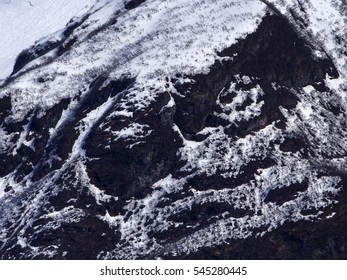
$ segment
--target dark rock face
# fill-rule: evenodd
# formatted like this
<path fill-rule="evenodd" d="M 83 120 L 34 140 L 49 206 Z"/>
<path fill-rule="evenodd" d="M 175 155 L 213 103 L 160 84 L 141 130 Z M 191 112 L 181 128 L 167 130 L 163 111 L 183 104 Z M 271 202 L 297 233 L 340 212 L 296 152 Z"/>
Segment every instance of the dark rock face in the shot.
<path fill-rule="evenodd" d="M 275 260 L 282 259 L 306 259 L 310 260 L 327 259 L 333 260 L 340 259 L 346 259 L 347 253 L 345 248 L 347 239 L 345 234 L 347 226 L 345 219 L 346 211 L 346 194 L 344 190 L 340 199 L 340 205 L 334 207 L 329 211 L 339 213 L 331 219 L 325 219 L 314 222 L 308 222 L 286 223 L 278 229 L 265 235 L 261 239 L 252 237 L 244 240 L 233 241 L 227 245 L 217 246 L 213 248 L 204 248 L 197 254 L 193 254 L 179 258 L 198 259 L 271 259 Z"/>
<path fill-rule="evenodd" d="M 153 131 L 146 139 L 146 143 L 141 143 L 132 147 L 131 149 L 126 147 L 130 144 L 122 140 L 112 143 L 109 135 L 102 129 L 97 129 L 86 144 L 87 154 L 89 158 L 97 158 L 97 160 L 91 162 L 87 165 L 89 175 L 93 183 L 106 191 L 110 194 L 118 196 L 125 201 L 133 197 L 139 199 L 145 197 L 150 190 L 150 186 L 160 179 L 165 177 L 175 170 L 179 169 L 180 165 L 179 159 L 176 154 L 182 140 L 171 130 L 172 122 L 170 122 L 171 117 L 162 115 L 167 113 L 160 110 L 167 104 L 169 98 L 168 94 L 164 94 L 153 106 L 151 114 L 147 116 L 146 112 L 140 112 L 134 115 L 133 119 L 146 123 L 150 123 Z M 116 127 L 121 120 L 115 119 L 111 119 L 104 125 L 109 125 L 116 132 Z M 110 151 L 99 148 L 107 146 L 110 143 Z M 108 164 L 105 167 L 105 160 Z"/>
<path fill-rule="evenodd" d="M 238 54 L 233 62 L 230 63 L 235 71 L 235 73 L 239 73 L 260 79 L 262 83 L 276 83 L 283 86 L 292 88 L 301 87 L 308 85 L 315 85 L 323 83 L 327 74 L 335 78 L 339 77 L 338 76 L 337 70 L 329 58 L 318 59 L 313 57 L 312 51 L 312 47 L 299 36 L 293 29 L 286 20 L 278 16 L 269 16 L 264 18 L 262 22 L 259 26 L 257 32 L 250 35 L 245 40 L 240 40 L 238 44 L 221 52 L 220 56 L 226 56 L 236 53 Z"/>
<path fill-rule="evenodd" d="M 208 121 L 208 125 L 217 126 L 224 120 L 214 118 L 213 113 L 217 110 L 216 101 L 218 94 L 232 83 L 236 83 L 236 89 L 249 89 L 256 84 L 260 85 L 265 94 L 262 98 L 266 104 L 260 116 L 249 123 L 239 125 L 238 133 L 245 135 L 254 129 L 266 126 L 276 120 L 281 119 L 281 114 L 278 110 L 279 106 L 290 109 L 295 107 L 299 98 L 289 90 L 310 85 L 316 86 L 323 85 L 326 74 L 338 78 L 338 73 L 330 58 L 315 59 L 309 45 L 296 34 L 288 22 L 278 16 L 273 15 L 265 17 L 255 33 L 250 35 L 245 39 L 240 40 L 237 44 L 223 51 L 219 55 L 223 57 L 236 57 L 229 61 L 217 62 L 212 66 L 208 75 L 193 76 L 194 84 L 177 85 L 178 91 L 182 93 L 189 91 L 188 95 L 175 100 L 178 105 L 175 117 L 175 122 L 187 136 L 202 130 Z M 233 76 L 238 74 L 252 77 L 251 82 L 246 85 L 239 81 Z M 228 98 L 232 101 L 232 93 L 226 92 L 221 94 L 221 102 L 228 103 Z M 273 90 L 272 83 L 279 85 L 280 89 Z"/>
<path fill-rule="evenodd" d="M 132 0 L 128 2 L 125 6 L 126 9 L 129 10 L 133 9 L 137 7 L 146 1 L 147 0 Z"/>
<path fill-rule="evenodd" d="M 156 96 L 147 108 L 137 109 L 129 97 L 136 82 L 136 77 L 125 76 L 105 83 L 109 77 L 104 73 L 96 77 L 84 94 L 63 100 L 44 113 L 38 108 L 20 122 L 5 119 L 11 110 L 11 97 L 0 98 L 0 122 L 7 132 L 21 132 L 25 126 L 26 135 L 17 133 L 11 141 L 21 143 L 12 154 L 0 147 L 0 177 L 14 173 L 18 182 L 25 182 L 35 187 L 22 193 L 16 184 L 7 188 L 6 192 L 18 196 L 10 201 L 18 210 L 12 216 L 24 222 L 31 215 L 29 224 L 16 224 L 15 218 L 5 218 L 0 221 L 8 230 L 0 243 L 0 259 L 46 259 L 147 258 L 230 259 L 307 259 L 346 258 L 346 178 L 344 173 L 331 163 L 321 164 L 322 154 L 314 129 L 307 126 L 303 114 L 296 113 L 300 104 L 312 97 L 303 88 L 309 86 L 315 89 L 315 94 L 323 96 L 331 94 L 325 82 L 326 75 L 336 79 L 339 73 L 328 55 L 318 58 L 313 55 L 314 47 L 300 36 L 286 20 L 279 16 L 268 14 L 253 33 L 217 54 L 223 58 L 212 65 L 208 73 L 185 77 L 178 73 L 175 78 L 166 78 L 166 89 L 152 94 Z M 27 50 L 18 57 L 14 72 L 18 71 L 33 59 L 60 46 L 65 42 L 47 43 L 34 54 Z M 344 116 L 345 112 L 338 102 L 326 102 L 318 96 L 322 115 Z M 143 1 L 129 1 L 124 8 L 130 10 L 142 5 Z M 28 207 L 26 202 L 39 197 L 41 205 Z M 328 190 L 316 191 L 315 187 L 324 184 L 325 180 L 330 184 Z M 61 54 L 76 43 L 73 39 L 65 43 Z M 215 232 L 229 236 L 214 242 Z M 71 25 L 64 35 L 69 36 L 75 26 Z M 16 236 L 24 231 L 25 242 Z M 284 220 L 275 220 L 273 212 Z M 3 204 L 0 211 L 9 212 Z M 210 235 L 209 241 L 204 240 L 204 235 Z M 339 157 L 345 156 L 346 151 L 341 151 Z M 324 204 L 329 198 L 335 201 Z M 319 192 L 326 196 L 316 197 Z M 342 190 L 337 197 L 337 188 Z"/>

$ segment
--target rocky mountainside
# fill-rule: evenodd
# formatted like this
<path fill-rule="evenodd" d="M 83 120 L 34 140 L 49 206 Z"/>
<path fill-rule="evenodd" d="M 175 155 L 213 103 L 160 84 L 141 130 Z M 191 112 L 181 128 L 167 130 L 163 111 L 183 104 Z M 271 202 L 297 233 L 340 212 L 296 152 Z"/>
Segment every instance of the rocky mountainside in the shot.
<path fill-rule="evenodd" d="M 5 259 L 245 259 L 345 259 L 347 255 L 347 182 L 346 160 L 347 144 L 347 2 L 343 0 L 271 0 L 99 0 L 86 14 L 72 19 L 64 29 L 24 50 L 18 56 L 12 73 L 0 86 L 0 258 Z"/>
<path fill-rule="evenodd" d="M 1 40 L 0 53 L 0 81 L 11 73 L 15 61 L 18 54 L 25 48 L 35 43 L 37 39 L 45 40 L 45 38 L 40 38 L 55 32 L 58 29 L 63 28 L 72 17 L 84 14 L 97 0 L 61 0 L 57 1 L 51 0 L 0 0 L 0 36 Z"/>

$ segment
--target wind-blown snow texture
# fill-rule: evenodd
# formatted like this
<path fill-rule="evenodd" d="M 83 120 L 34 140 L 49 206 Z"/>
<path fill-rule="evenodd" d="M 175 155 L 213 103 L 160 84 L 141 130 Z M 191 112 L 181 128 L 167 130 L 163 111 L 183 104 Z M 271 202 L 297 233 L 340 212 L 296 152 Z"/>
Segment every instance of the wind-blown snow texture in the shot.
<path fill-rule="evenodd" d="M 346 157 L 347 3 L 341 1 L 177 0 L 159 1 L 99 0 L 87 13 L 71 20 L 64 30 L 37 42 L 18 57 L 12 76 L 5 80 L 0 87 L 0 214 L 0 252 L 2 258 L 101 258 L 114 259 L 190 257 L 209 248 L 219 248 L 240 240 L 261 240 L 287 224 L 295 225 L 324 223 L 340 215 L 337 211 L 343 203 Z"/>
<path fill-rule="evenodd" d="M 0 81 L 10 75 L 17 55 L 25 48 L 29 47 L 42 37 L 54 32 L 58 29 L 63 28 L 68 21 L 73 17 L 86 12 L 96 1 L 94 0 L 76 0 L 72 1 L 64 0 L 57 1 L 39 0 L 0 0 L 0 31 L 1 43 L 0 66 Z"/>

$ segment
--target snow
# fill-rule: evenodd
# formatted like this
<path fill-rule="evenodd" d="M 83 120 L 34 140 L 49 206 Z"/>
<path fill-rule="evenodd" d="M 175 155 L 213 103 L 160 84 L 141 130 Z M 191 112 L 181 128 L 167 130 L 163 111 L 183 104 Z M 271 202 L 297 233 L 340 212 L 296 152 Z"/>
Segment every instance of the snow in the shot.
<path fill-rule="evenodd" d="M 319 92 L 312 86 L 291 90 L 300 100 L 293 109 L 278 108 L 286 120 L 284 129 L 279 129 L 273 122 L 245 136 L 231 136 L 224 127 L 206 127 L 197 134 L 206 136 L 200 141 L 187 140 L 177 125 L 173 124 L 172 130 L 183 140 L 176 156 L 185 164 L 181 169 L 182 178 L 175 178 L 172 174 L 160 179 L 151 186 L 151 191 L 143 198 L 126 200 L 122 214 L 112 216 L 106 209 L 98 218 L 120 233 L 122 241 L 111 251 L 100 257 L 115 258 L 135 258 L 156 250 L 178 254 L 185 254 L 203 247 L 226 243 L 231 239 L 243 239 L 253 235 L 255 228 L 260 231 L 254 236 L 261 236 L 287 221 L 312 220 L 325 216 L 321 210 L 334 205 L 341 188 L 339 176 L 322 176 L 318 171 L 322 164 L 343 171 L 347 162 L 344 155 L 347 133 L 340 128 L 346 127 L 345 115 L 334 115 L 329 109 L 331 103 L 346 107 L 346 90 L 343 84 L 347 77 L 346 58 L 341 55 L 344 46 L 335 42 L 335 35 L 344 34 L 346 28 L 334 1 L 306 1 L 307 14 L 302 14 L 310 22 L 308 30 L 319 49 L 314 52 L 316 57 L 331 56 L 341 74 L 339 79 L 326 78 L 326 83 L 333 92 Z M 95 3 L 83 1 L 63 2 L 70 8 L 68 14 L 57 14 L 48 33 L 62 27 L 63 17 L 80 16 L 87 11 L 92 14 L 71 34 L 78 39 L 72 49 L 57 58 L 54 50 L 31 62 L 17 74 L 17 78 L 0 89 L 0 97 L 11 95 L 12 111 L 5 121 L 25 121 L 16 144 L 10 142 L 14 136 L 0 126 L 1 151 L 10 151 L 14 156 L 23 144 L 34 149 L 33 142 L 27 141 L 31 113 L 40 107 L 40 116 L 63 99 L 68 98 L 72 100 L 56 125 L 50 128 L 50 145 L 79 109 L 80 101 L 90 92 L 89 85 L 99 76 L 107 77 L 102 86 L 107 86 L 111 80 L 132 77 L 135 81 L 129 89 L 109 98 L 97 108 L 87 112 L 75 128 L 78 134 L 69 157 L 59 170 L 53 171 L 38 182 L 31 182 L 30 174 L 20 183 L 13 182 L 12 174 L 0 179 L 0 196 L 6 203 L 0 204 L 0 209 L 4 214 L 0 219 L 0 224 L 5 224 L 7 217 L 15 216 L 20 221 L 18 227 L 29 228 L 31 222 L 40 217 L 42 209 L 48 205 L 47 198 L 60 192 L 58 181 L 72 168 L 74 177 L 68 184 L 79 192 L 85 191 L 94 198 L 97 205 L 119 200 L 92 184 L 88 174 L 86 164 L 88 160 L 83 146 L 94 128 L 99 126 L 110 135 L 109 141 L 147 141 L 152 132 L 145 120 L 131 120 L 138 113 L 145 110 L 165 92 L 170 92 L 170 99 L 162 109 L 175 107 L 177 95 L 184 98 L 173 86 L 170 79 L 181 73 L 178 83 L 195 83 L 190 75 L 207 73 L 215 60 L 231 59 L 218 57 L 217 52 L 254 31 L 266 11 L 264 1 L 191 0 L 146 1 L 138 8 L 127 11 L 123 8 L 126 1 L 103 0 Z M 226 203 L 233 209 L 250 211 L 242 217 L 232 217 L 232 210 L 222 213 L 223 218 L 214 221 L 177 241 L 163 246 L 149 235 L 184 226 L 171 218 L 189 211 L 194 207 L 205 203 Z M 236 83 L 232 84 L 222 92 L 236 93 L 236 97 L 228 104 L 221 103 L 219 95 L 217 102 L 219 109 L 215 115 L 235 126 L 255 120 L 262 112 L 264 104 L 262 87 L 256 84 L 248 90 L 236 89 Z M 242 179 L 244 169 L 251 168 L 253 163 L 259 163 L 253 177 L 229 187 L 213 186 L 206 190 L 198 190 L 187 182 L 195 176 L 220 176 L 220 182 Z M 45 228 L 57 228 L 66 221 L 76 222 L 85 215 L 85 211 L 71 205 L 59 210 L 52 209 L 42 217 L 50 219 Z M 279 147 L 283 140 L 300 134 L 313 150 L 314 157 L 303 157 L 300 150 L 296 152 L 282 151 Z M 307 189 L 297 192 L 282 203 L 264 201 L 270 191 L 285 189 L 307 181 Z M 270 1 L 296 27 L 296 22 L 289 12 L 289 7 L 301 14 L 296 1 L 279 1 Z M 110 122 L 115 116 L 129 121 L 121 128 L 113 131 Z M 252 77 L 236 75 L 237 82 L 250 85 Z M 52 7 L 53 2 L 33 1 L 34 7 Z M 171 201 L 170 195 L 189 191 L 189 195 Z M 18 236 L 18 245 L 29 245 L 22 232 Z M 272 166 L 262 166 L 262 161 L 268 159 L 273 161 Z M 11 12 L 18 6 L 1 3 Z M 317 210 L 314 214 L 304 215 L 302 210 Z M 14 192 L 5 193 L 4 188 L 10 184 Z M 54 254 L 54 248 L 46 248 L 46 254 Z M 50 40 L 59 36 L 59 32 L 45 38 Z M 13 206 L 13 213 L 9 213 L 5 204 Z M 43 83 L 38 82 L 37 77 L 47 77 Z M 169 205 L 157 206 L 163 201 L 170 201 Z M 195 230 L 198 223 L 185 226 Z M 25 7 L 26 1 L 15 3 Z M 1 239 L 6 240 L 4 233 L 0 231 Z M 281 86 L 272 83 L 274 90 Z M 27 201 L 23 207 L 20 200 Z M 130 150 L 134 144 L 125 147 Z M 245 104 L 244 109 L 236 110 Z"/>
<path fill-rule="evenodd" d="M 144 2 L 140 9 L 129 10 L 126 14 L 121 6 L 122 1 L 103 1 L 102 7 L 89 19 L 71 35 L 79 38 L 73 51 L 55 59 L 53 63 L 39 68 L 18 78 L 9 88 L 5 88 L 1 93 L 16 92 L 16 98 L 12 98 L 13 110 L 13 119 L 21 119 L 33 108 L 39 106 L 43 108 L 49 108 L 64 98 L 74 97 L 82 87 L 86 88 L 96 76 L 106 74 L 110 79 L 119 78 L 127 73 L 132 76 L 137 76 L 139 90 L 129 95 L 134 97 L 134 103 L 143 107 L 153 99 L 153 87 L 160 91 L 166 84 L 157 82 L 160 77 L 174 76 L 178 72 L 183 72 L 187 74 L 206 72 L 213 63 L 217 57 L 216 52 L 233 43 L 238 39 L 255 30 L 257 23 L 265 13 L 264 6 L 261 2 L 255 0 L 239 1 L 233 1 L 195 0 L 188 3 L 184 0 L 174 1 L 163 1 L 156 0 Z M 95 27 L 105 26 L 105 28 L 91 39 L 87 39 L 89 34 L 88 25 L 93 24 L 93 17 L 99 16 Z M 51 52 L 28 65 L 23 70 L 45 64 L 52 53 Z M 35 83 L 35 77 L 48 76 L 54 75 L 54 80 L 46 83 Z M 115 15 L 118 20 L 115 24 L 107 27 L 111 15 Z M 207 24 L 207 15 L 214 19 Z M 30 90 L 30 99 L 26 98 Z M 45 92 L 45 99 L 41 98 Z"/>
<path fill-rule="evenodd" d="M 41 38 L 51 34 L 64 27 L 71 18 L 84 14 L 97 0 L 61 0 L 57 1 L 49 0 L 0 0 L 0 36 L 1 40 L 0 53 L 0 80 L 6 78 L 12 72 L 16 57 L 22 50 L 29 47 Z"/>
<path fill-rule="evenodd" d="M 257 102 L 258 99 L 264 94 L 262 90 L 259 85 L 252 89 L 248 91 L 240 90 L 235 90 L 236 84 L 232 83 L 227 91 L 229 93 L 233 92 L 237 94 L 231 103 L 226 104 L 222 104 L 219 99 L 220 99 L 220 94 L 216 103 L 223 109 L 223 113 L 215 114 L 216 115 L 235 124 L 243 119 L 247 121 L 261 114 L 261 109 L 264 103 L 263 101 Z M 236 109 L 237 107 L 242 105 L 248 98 L 252 100 L 252 105 L 248 106 L 242 111 Z M 243 77 L 245 84 L 249 83 L 249 77 Z M 222 93 L 224 89 L 220 92 Z"/>
<path fill-rule="evenodd" d="M 131 123 L 128 127 L 121 129 L 123 130 L 113 132 L 113 137 L 112 141 L 115 142 L 121 139 L 132 140 L 144 139 L 146 137 L 150 134 L 151 134 L 151 131 L 148 131 L 149 126 L 148 125 L 144 125 L 137 123 Z M 147 132 L 144 131 L 147 130 Z"/>

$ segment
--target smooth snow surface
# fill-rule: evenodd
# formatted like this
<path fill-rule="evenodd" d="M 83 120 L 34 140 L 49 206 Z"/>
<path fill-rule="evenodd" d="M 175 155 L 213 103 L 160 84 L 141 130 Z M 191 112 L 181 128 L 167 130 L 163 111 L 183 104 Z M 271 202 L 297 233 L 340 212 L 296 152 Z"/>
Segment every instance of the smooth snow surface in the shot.
<path fill-rule="evenodd" d="M 1 40 L 0 49 L 0 80 L 5 78 L 12 72 L 14 63 L 17 56 L 22 50 L 31 46 L 35 41 L 56 31 L 64 27 L 69 20 L 74 17 L 85 13 L 97 0 L 60 0 L 56 1 L 52 0 L 0 0 L 0 36 Z"/>

